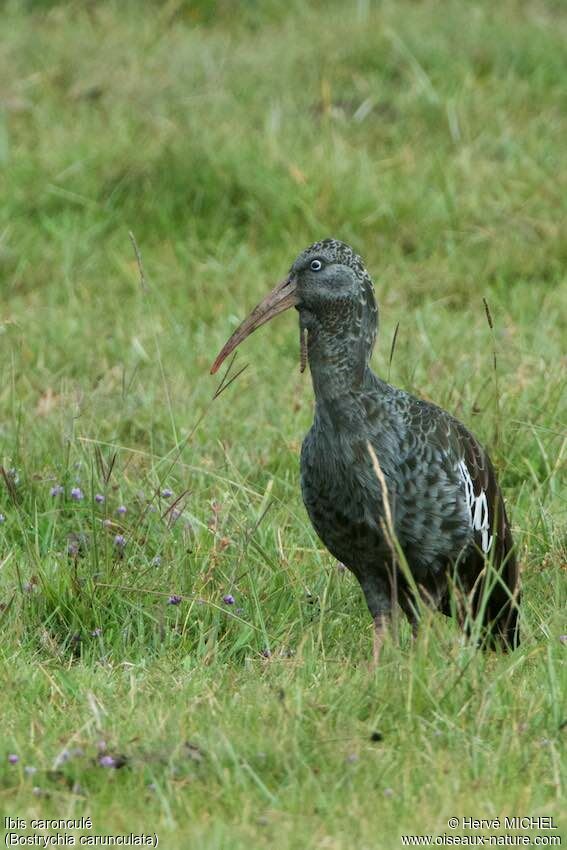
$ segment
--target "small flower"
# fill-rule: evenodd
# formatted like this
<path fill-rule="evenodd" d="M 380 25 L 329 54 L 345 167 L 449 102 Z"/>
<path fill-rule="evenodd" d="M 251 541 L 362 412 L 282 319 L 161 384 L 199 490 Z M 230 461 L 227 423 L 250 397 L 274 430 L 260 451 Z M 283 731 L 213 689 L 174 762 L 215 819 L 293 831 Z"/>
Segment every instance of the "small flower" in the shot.
<path fill-rule="evenodd" d="M 173 494 L 172 490 L 168 488 L 164 488 L 161 493 L 161 496 L 166 499 L 170 498 Z"/>
<path fill-rule="evenodd" d="M 102 523 L 103 527 L 108 528 L 112 526 L 112 520 L 105 518 Z"/>
<path fill-rule="evenodd" d="M 152 559 L 151 564 L 151 565 L 155 567 L 159 567 L 161 564 L 161 556 L 157 555 Z"/>
<path fill-rule="evenodd" d="M 177 605 L 181 603 L 182 602 L 182 598 L 180 595 L 174 594 L 170 595 L 167 601 L 167 604 L 172 605 Z"/>
<path fill-rule="evenodd" d="M 68 545 L 67 552 L 70 557 L 77 557 L 79 553 L 79 545 L 77 541 L 71 541 Z"/>
<path fill-rule="evenodd" d="M 105 499 L 105 497 L 103 494 L 97 493 L 94 498 L 96 503 L 100 504 L 104 503 Z"/>
<path fill-rule="evenodd" d="M 117 534 L 114 539 L 114 543 L 117 548 L 122 549 L 126 545 L 126 541 L 125 537 L 121 534 Z"/>
<path fill-rule="evenodd" d="M 102 629 L 99 627 L 98 627 L 91 631 L 91 637 L 100 637 L 102 634 Z"/>
<path fill-rule="evenodd" d="M 359 756 L 355 753 L 352 753 L 347 756 L 345 760 L 348 764 L 352 764 L 357 762 L 359 760 Z"/>
<path fill-rule="evenodd" d="M 4 515 L 0 513 L 0 524 L 4 523 L 5 521 L 5 517 Z"/>
<path fill-rule="evenodd" d="M 123 515 L 127 513 L 127 509 L 126 506 L 122 505 L 120 505 L 116 510 L 116 511 L 119 515 Z"/>
<path fill-rule="evenodd" d="M 233 595 L 229 594 L 227 594 L 223 596 L 223 602 L 227 605 L 232 605 L 235 603 L 235 599 Z"/>
<path fill-rule="evenodd" d="M 388 787 L 384 789 L 383 793 L 385 797 L 392 797 L 394 793 L 393 789 Z"/>
<path fill-rule="evenodd" d="M 50 494 L 52 497 L 56 497 L 64 494 L 64 487 L 61 485 L 56 485 L 50 488 Z"/>
<path fill-rule="evenodd" d="M 24 768 L 24 773 L 27 775 L 33 775 L 37 772 L 37 768 L 34 766 L 30 765 L 26 765 Z"/>
<path fill-rule="evenodd" d="M 560 642 L 565 645 L 567 645 L 567 635 L 561 635 L 559 638 Z"/>
<path fill-rule="evenodd" d="M 170 523 L 171 525 L 175 523 L 180 518 L 182 511 L 176 508 L 174 508 L 170 511 L 169 515 L 170 519 Z"/>
<path fill-rule="evenodd" d="M 84 495 L 82 491 L 79 487 L 73 487 L 71 490 L 71 498 L 74 500 L 79 501 L 83 499 Z"/>
<path fill-rule="evenodd" d="M 12 753 L 8 755 L 7 759 L 10 764 L 13 765 L 17 764 L 19 762 L 20 758 L 17 754 Z"/>
<path fill-rule="evenodd" d="M 270 658 L 271 656 L 271 651 L 267 648 L 265 648 L 261 651 L 261 655 L 265 658 Z"/>
<path fill-rule="evenodd" d="M 98 763 L 101 767 L 108 768 L 114 768 L 116 765 L 116 761 L 114 757 L 110 755 L 106 754 L 107 755 L 100 755 L 98 759 Z"/>

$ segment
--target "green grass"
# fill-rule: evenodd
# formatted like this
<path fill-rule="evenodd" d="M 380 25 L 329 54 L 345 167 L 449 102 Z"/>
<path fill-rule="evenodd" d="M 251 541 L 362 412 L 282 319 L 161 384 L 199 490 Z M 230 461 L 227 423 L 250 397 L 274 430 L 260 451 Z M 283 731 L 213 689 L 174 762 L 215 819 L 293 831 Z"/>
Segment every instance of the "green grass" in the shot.
<path fill-rule="evenodd" d="M 14 2 L 0 9 L 0 459 L 9 479 L 0 483 L 0 717 L 0 812 L 11 817 L 92 817 L 97 833 L 157 832 L 163 848 L 396 848 L 402 833 L 444 834 L 449 816 L 552 815 L 565 831 L 567 647 L 558 640 L 567 630 L 566 536 L 567 138 L 567 20 L 562 2 L 545 0 L 305 3 L 123 2 Z M 297 321 L 285 316 L 247 341 L 236 362 L 250 366 L 216 401 L 208 366 L 239 319 L 284 273 L 303 246 L 329 234 L 348 240 L 362 253 L 375 279 L 381 311 L 381 336 L 373 367 L 386 377 L 393 330 L 401 324 L 389 379 L 457 413 L 491 450 L 509 505 L 523 571 L 523 647 L 509 656 L 479 654 L 462 642 L 453 624 L 434 616 L 413 646 L 406 624 L 371 673 L 372 630 L 360 591 L 317 542 L 300 502 L 298 450 L 313 413 L 309 376 L 299 376 Z M 493 371 L 493 341 L 481 300 L 486 297 L 494 320 L 498 386 Z M 142 288 L 129 230 L 135 234 L 148 283 Z M 121 770 L 99 766 L 103 753 L 127 757 Z M 85 493 L 79 502 L 69 496 L 74 485 Z"/>

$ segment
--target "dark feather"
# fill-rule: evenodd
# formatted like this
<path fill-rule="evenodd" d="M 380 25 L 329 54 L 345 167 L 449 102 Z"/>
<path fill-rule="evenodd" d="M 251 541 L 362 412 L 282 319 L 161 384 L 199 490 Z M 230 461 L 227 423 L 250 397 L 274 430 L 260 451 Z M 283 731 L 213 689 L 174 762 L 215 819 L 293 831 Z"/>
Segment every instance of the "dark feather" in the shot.
<path fill-rule="evenodd" d="M 487 558 L 483 553 L 481 535 L 475 530 L 474 545 L 460 565 L 459 572 L 466 577 L 468 586 L 477 588 L 472 600 L 473 614 L 476 618 L 484 603 L 485 607 L 483 620 L 491 636 L 501 638 L 505 645 L 516 647 L 519 641 L 518 607 L 520 600 L 519 569 L 503 497 L 489 456 L 471 433 L 458 422 L 457 427 L 460 442 L 464 451 L 464 458 L 471 475 L 476 496 L 486 492 L 488 507 L 489 531 L 493 544 Z M 479 576 L 484 576 L 479 583 Z"/>

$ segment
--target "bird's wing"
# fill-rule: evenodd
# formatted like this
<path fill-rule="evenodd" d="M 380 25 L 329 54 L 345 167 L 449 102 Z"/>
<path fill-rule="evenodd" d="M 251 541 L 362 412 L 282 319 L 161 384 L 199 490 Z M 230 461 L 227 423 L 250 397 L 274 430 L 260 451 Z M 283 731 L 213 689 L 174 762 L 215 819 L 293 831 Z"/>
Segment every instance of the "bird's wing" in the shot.
<path fill-rule="evenodd" d="M 491 593 L 486 618 L 495 621 L 509 643 L 514 644 L 517 638 L 516 605 L 510 605 L 511 595 L 517 600 L 519 593 L 519 568 L 513 547 L 513 540 L 501 490 L 488 453 L 465 426 L 445 411 L 427 402 L 412 399 L 407 409 L 409 424 L 406 432 L 413 444 L 406 453 L 404 464 L 416 463 L 410 459 L 421 454 L 423 466 L 430 470 L 431 486 L 435 486 L 435 478 L 447 485 L 452 481 L 452 491 L 456 492 L 460 515 L 466 517 L 474 545 L 468 546 L 465 556 L 459 560 L 458 573 L 465 587 L 472 588 L 479 577 L 486 574 L 486 562 L 490 561 L 500 577 Z M 457 515 L 450 516 L 450 500 L 442 504 L 442 510 L 447 511 L 448 528 Z M 448 492 L 440 489 L 437 482 L 438 492 Z"/>
<path fill-rule="evenodd" d="M 518 565 L 513 550 L 512 535 L 501 490 L 489 455 L 472 434 L 459 422 L 453 419 L 451 427 L 455 434 L 456 443 L 460 451 L 458 469 L 465 492 L 466 502 L 477 548 L 485 555 L 491 556 L 494 566 L 498 568 L 502 567 L 502 577 L 510 589 L 514 590 L 518 583 Z"/>
<path fill-rule="evenodd" d="M 489 455 L 474 436 L 457 420 L 448 416 L 453 455 L 457 457 L 458 471 L 465 494 L 467 508 L 476 543 L 483 553 L 488 554 L 495 546 L 495 558 L 500 564 L 512 545 L 511 534 L 503 499 Z"/>

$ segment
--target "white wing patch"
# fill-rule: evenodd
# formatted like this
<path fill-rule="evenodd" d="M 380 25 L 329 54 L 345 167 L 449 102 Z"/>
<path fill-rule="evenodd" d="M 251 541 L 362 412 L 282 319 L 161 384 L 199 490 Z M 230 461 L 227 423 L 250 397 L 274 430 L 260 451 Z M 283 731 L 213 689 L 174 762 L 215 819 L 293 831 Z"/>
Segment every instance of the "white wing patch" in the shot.
<path fill-rule="evenodd" d="M 483 489 L 478 496 L 475 496 L 473 481 L 464 460 L 461 460 L 458 465 L 460 476 L 465 486 L 466 500 L 472 527 L 475 531 L 480 532 L 481 538 L 481 548 L 484 553 L 488 553 L 492 545 L 493 537 L 490 532 L 488 504 L 486 494 Z"/>

